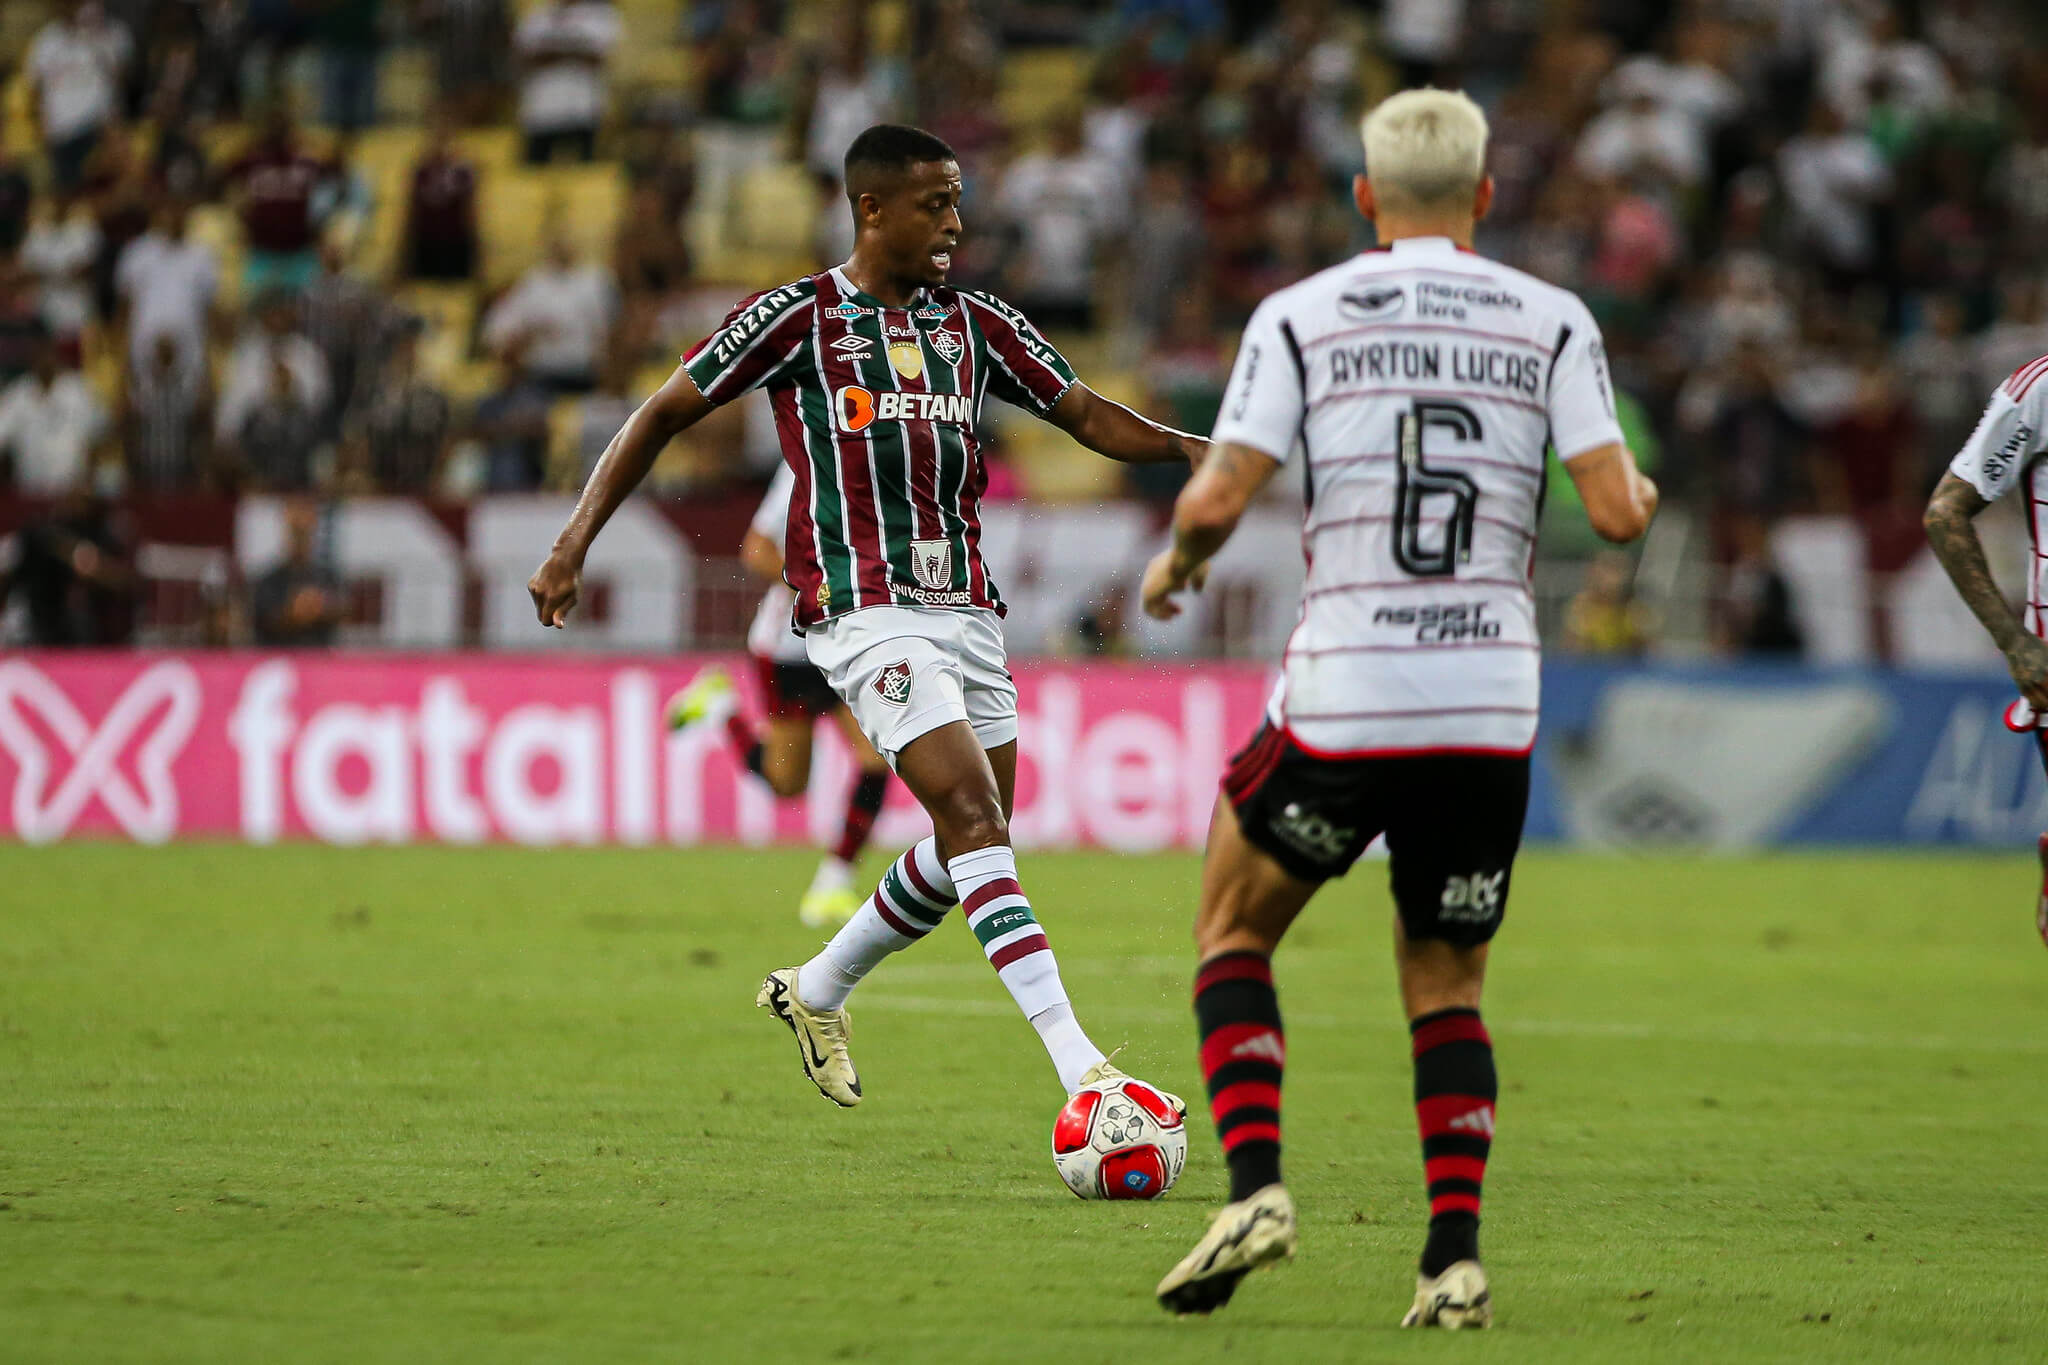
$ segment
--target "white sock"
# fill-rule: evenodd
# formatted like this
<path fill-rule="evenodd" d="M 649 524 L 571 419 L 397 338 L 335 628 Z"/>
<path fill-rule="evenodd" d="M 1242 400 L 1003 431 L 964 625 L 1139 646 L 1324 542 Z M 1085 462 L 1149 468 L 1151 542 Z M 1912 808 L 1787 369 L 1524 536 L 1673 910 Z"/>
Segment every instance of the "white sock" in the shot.
<path fill-rule="evenodd" d="M 1038 1030 L 1066 1089 L 1073 1091 L 1080 1073 L 1103 1057 L 1077 1025 L 1053 953 L 1019 885 L 1014 854 L 1010 847 L 999 845 L 956 856 L 947 866 L 973 932 L 1019 1008 Z M 1088 1059 L 1075 1068 L 1071 1064 L 1082 1055 Z"/>
<path fill-rule="evenodd" d="M 1061 1003 L 1032 1016 L 1030 1022 L 1038 1032 L 1051 1058 L 1062 1085 L 1070 1095 L 1079 1089 L 1082 1075 L 1104 1060 L 1105 1054 L 1092 1042 L 1080 1027 L 1070 1003 Z"/>
<path fill-rule="evenodd" d="M 924 938 L 943 918 L 952 903 L 953 883 L 937 856 L 935 839 L 928 837 L 899 858 L 884 875 L 876 891 L 819 952 L 799 969 L 795 996 L 810 1009 L 831 1010 L 841 1008 L 856 985 L 887 956 Z"/>

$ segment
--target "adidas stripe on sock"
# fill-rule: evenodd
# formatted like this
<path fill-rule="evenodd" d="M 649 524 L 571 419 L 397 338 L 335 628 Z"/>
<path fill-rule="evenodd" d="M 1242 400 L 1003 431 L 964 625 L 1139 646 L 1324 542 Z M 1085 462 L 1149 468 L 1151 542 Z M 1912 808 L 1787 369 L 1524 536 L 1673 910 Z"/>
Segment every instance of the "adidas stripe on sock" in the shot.
<path fill-rule="evenodd" d="M 1230 1172 L 1230 1200 L 1236 1202 L 1279 1180 L 1281 1144 L 1280 1104 L 1286 1052 L 1284 1031 L 1268 958 L 1255 952 L 1233 952 L 1210 958 L 1197 969 L 1195 1008 L 1201 1040 L 1200 1057 L 1214 1121 Z"/>

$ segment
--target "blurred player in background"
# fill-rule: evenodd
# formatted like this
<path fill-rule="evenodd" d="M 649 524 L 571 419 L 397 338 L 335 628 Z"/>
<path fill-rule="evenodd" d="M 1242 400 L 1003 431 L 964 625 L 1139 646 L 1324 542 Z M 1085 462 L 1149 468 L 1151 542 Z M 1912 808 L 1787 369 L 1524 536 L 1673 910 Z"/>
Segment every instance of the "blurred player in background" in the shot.
<path fill-rule="evenodd" d="M 783 580 L 785 535 L 795 476 L 785 464 L 777 472 L 743 539 L 740 559 L 747 571 L 769 582 L 748 634 L 746 647 L 755 660 L 766 716 L 759 727 L 741 712 L 733 681 L 723 669 L 709 668 L 674 697 L 668 712 L 672 729 L 708 722 L 722 726 L 745 767 L 784 799 L 799 796 L 808 788 L 816 723 L 829 717 L 842 729 L 860 771 L 850 792 L 840 840 L 819 864 L 810 886 L 799 901 L 800 920 L 811 927 L 842 924 L 851 918 L 863 900 L 855 886 L 856 862 L 867 843 L 886 796 L 890 771 L 821 672 L 809 660 L 802 637 L 792 630 L 794 595 Z"/>
<path fill-rule="evenodd" d="M 2001 652 L 2022 698 L 2007 710 L 2007 725 L 2015 731 L 2032 732 L 2048 766 L 2048 761 L 2048 654 L 2048 570 L 2048 543 L 2044 543 L 2040 509 L 2048 503 L 2048 486 L 2041 457 L 2048 442 L 2048 354 L 2021 366 L 1993 393 L 1984 414 L 1932 494 L 1923 519 L 1930 545 L 1962 597 Z M 2031 546 L 2024 616 L 2016 614 L 1992 577 L 1973 519 L 1991 503 L 2017 489 L 2023 490 Z M 2044 876 L 2036 907 L 2036 929 L 2048 942 L 2048 832 L 2036 841 Z"/>
<path fill-rule="evenodd" d="M 1093 392 L 1024 316 L 995 297 L 945 284 L 962 229 L 960 165 L 948 145 L 917 128 L 880 124 L 859 134 L 846 154 L 845 183 L 857 227 L 847 263 L 745 299 L 627 422 L 597 465 L 553 551 L 528 584 L 542 624 L 559 627 L 575 604 L 587 547 L 673 436 L 753 387 L 766 387 L 794 485 L 787 524 L 785 574 L 809 657 L 932 819 L 935 832 L 896 861 L 873 894 L 813 960 L 769 973 L 756 999 L 794 1032 L 804 1070 L 825 1097 L 850 1108 L 863 1096 L 847 1047 L 846 998 L 881 960 L 925 937 L 957 901 L 992 967 L 1040 1036 L 1064 1091 L 1122 1075 L 1079 1027 L 1047 939 L 1020 884 L 1008 828 L 1016 775 L 1017 701 L 1000 627 L 1002 601 L 979 553 L 979 499 L 986 482 L 977 433 L 983 401 L 991 393 L 1061 428 L 1084 447 L 1123 462 L 1167 462 L 1200 456 L 1203 440 L 1152 423 Z"/>
<path fill-rule="evenodd" d="M 1538 642 L 1530 580 L 1547 445 L 1553 441 L 1598 533 L 1618 543 L 1643 534 L 1658 502 L 1621 436 L 1597 324 L 1576 296 L 1472 253 L 1473 228 L 1492 202 L 1484 115 L 1461 93 L 1418 89 L 1387 99 L 1363 123 L 1368 177 L 1356 180 L 1355 202 L 1383 245 L 1270 296 L 1247 325 L 1206 460 L 1175 505 L 1174 545 L 1148 566 L 1141 596 L 1152 615 L 1171 618 L 1251 501 L 1299 446 L 1307 495 L 1303 606 L 1261 729 L 1228 769 L 1209 836 L 1196 936 L 1201 957 L 1194 991 L 1204 1070 L 1233 1200 L 1156 1291 L 1170 1311 L 1206 1313 L 1226 1302 L 1245 1273 L 1294 1252 L 1297 1216 L 1281 1177 L 1280 1094 L 1286 1050 L 1270 959 L 1290 924 L 1326 879 L 1342 875 L 1381 832 L 1390 849 L 1396 961 L 1409 1028 L 1430 1215 L 1408 1326 L 1485 1327 L 1492 1300 L 1477 1248 L 1481 1187 L 1493 1132 L 1498 1077 L 1479 1009 L 1489 943 L 1501 923 L 1524 820 L 1538 710 Z"/>

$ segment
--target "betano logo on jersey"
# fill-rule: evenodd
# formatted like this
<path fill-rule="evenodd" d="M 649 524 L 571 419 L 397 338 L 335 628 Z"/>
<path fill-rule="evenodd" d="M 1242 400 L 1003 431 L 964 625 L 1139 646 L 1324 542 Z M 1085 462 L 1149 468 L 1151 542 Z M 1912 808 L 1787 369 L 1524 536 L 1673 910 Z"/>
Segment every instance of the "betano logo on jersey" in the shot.
<path fill-rule="evenodd" d="M 847 434 L 863 431 L 877 421 L 909 421 L 942 423 L 961 426 L 972 425 L 972 394 L 942 394 L 895 392 L 876 393 L 862 386 L 845 386 L 833 392 L 833 408 L 841 430 Z"/>

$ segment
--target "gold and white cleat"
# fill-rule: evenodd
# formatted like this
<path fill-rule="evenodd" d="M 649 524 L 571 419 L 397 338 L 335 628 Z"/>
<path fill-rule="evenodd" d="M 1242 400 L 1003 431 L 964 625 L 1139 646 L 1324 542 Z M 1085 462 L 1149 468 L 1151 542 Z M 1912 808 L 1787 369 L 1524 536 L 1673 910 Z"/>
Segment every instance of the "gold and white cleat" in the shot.
<path fill-rule="evenodd" d="M 847 1010 L 815 1011 L 802 1004 L 794 991 L 798 969 L 794 967 L 773 971 L 764 979 L 755 1004 L 768 1009 L 788 1026 L 796 1038 L 803 1069 L 824 1097 L 843 1107 L 852 1107 L 861 1102 L 862 1094 L 858 1078 L 848 1053 L 849 1022 Z"/>
<path fill-rule="evenodd" d="M 1297 1219 L 1291 1199 L 1283 1185 L 1275 1182 L 1217 1212 L 1201 1241 L 1161 1280 L 1155 1291 L 1163 1308 L 1178 1315 L 1206 1314 L 1228 1302 L 1240 1280 L 1251 1271 L 1294 1255 L 1297 1244 Z"/>
<path fill-rule="evenodd" d="M 1416 1297 L 1413 1305 L 1401 1323 L 1403 1327 L 1441 1327 L 1448 1330 L 1488 1328 L 1493 1318 L 1487 1276 L 1476 1260 L 1464 1260 L 1452 1264 L 1435 1278 L 1418 1276 Z"/>
<path fill-rule="evenodd" d="M 1092 1067 L 1080 1077 L 1079 1086 L 1083 1088 L 1101 1081 L 1133 1079 L 1129 1074 L 1113 1064 L 1115 1057 L 1124 1049 L 1120 1046 L 1112 1050 L 1103 1061 Z M 1148 1081 L 1141 1082 L 1157 1091 L 1184 1119 L 1187 1112 L 1187 1105 L 1181 1097 Z"/>

